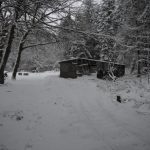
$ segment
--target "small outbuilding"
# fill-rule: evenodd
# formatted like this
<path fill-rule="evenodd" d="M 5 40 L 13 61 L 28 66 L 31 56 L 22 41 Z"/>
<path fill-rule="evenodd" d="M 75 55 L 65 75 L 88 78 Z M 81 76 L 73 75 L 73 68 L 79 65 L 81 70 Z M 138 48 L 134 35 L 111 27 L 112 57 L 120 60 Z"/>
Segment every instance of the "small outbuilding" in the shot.
<path fill-rule="evenodd" d="M 60 66 L 60 77 L 67 78 L 77 78 L 77 76 L 88 75 L 91 73 L 98 72 L 96 73 L 101 73 L 100 75 L 101 77 L 99 78 L 102 78 L 108 73 L 111 68 L 113 68 L 113 72 L 116 77 L 120 77 L 124 75 L 125 73 L 125 65 L 115 63 L 111 62 L 98 60 L 82 58 L 72 58 L 74 59 L 70 59 L 62 61 L 59 62 Z"/>
<path fill-rule="evenodd" d="M 60 77 L 69 78 L 77 78 L 76 68 L 76 64 L 74 62 L 77 60 L 68 60 L 59 62 L 60 64 Z"/>
<path fill-rule="evenodd" d="M 110 74 L 115 76 L 116 77 L 122 77 L 125 73 L 125 65 L 111 62 L 105 61 L 97 61 L 97 77 L 102 79 L 103 78 L 108 75 L 110 75 Z"/>
<path fill-rule="evenodd" d="M 88 75 L 91 73 L 96 72 L 97 68 L 96 70 L 96 62 L 93 60 L 82 58 L 73 58 L 75 59 L 70 59 L 62 61 L 59 62 L 60 66 L 60 77 L 69 78 L 77 78 L 77 76 Z"/>

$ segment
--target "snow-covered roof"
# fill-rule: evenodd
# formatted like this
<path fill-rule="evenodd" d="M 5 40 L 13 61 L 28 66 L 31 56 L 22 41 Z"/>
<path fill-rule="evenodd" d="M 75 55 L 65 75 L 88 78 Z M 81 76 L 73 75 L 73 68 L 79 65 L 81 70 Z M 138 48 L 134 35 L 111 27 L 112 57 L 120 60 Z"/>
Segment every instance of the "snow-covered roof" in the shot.
<path fill-rule="evenodd" d="M 114 62 L 116 63 L 110 61 L 98 60 L 85 58 L 71 58 L 69 59 L 64 60 L 57 62 L 60 63 L 69 62 L 70 60 L 70 62 L 78 60 L 84 60 L 96 62 L 104 62 L 111 63 L 119 65 L 125 65 L 123 64 L 118 63 Z"/>

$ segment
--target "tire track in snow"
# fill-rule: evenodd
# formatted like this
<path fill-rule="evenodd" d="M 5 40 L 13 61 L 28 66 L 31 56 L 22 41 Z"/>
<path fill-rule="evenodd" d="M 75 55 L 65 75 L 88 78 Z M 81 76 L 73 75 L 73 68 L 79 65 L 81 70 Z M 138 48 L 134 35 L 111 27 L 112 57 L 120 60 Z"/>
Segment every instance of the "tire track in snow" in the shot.
<path fill-rule="evenodd" d="M 142 138 L 135 132 L 131 130 L 132 128 L 129 131 L 129 127 L 126 127 L 126 124 L 122 122 L 113 116 L 113 114 L 112 114 L 106 110 L 105 109 L 101 103 L 100 105 L 100 101 L 97 100 L 97 97 L 93 98 L 91 102 L 91 100 L 92 99 L 88 98 L 92 96 L 87 93 L 87 95 L 82 95 L 80 92 L 78 100 L 80 100 L 78 106 L 76 106 L 80 108 L 79 111 L 82 114 L 86 117 L 87 123 L 92 129 L 96 136 L 97 136 L 98 140 L 103 140 L 108 146 L 109 144 L 110 149 L 114 149 L 123 148 L 119 145 L 121 144 L 119 139 L 120 138 L 115 137 L 117 139 L 114 143 L 113 140 L 105 135 L 105 132 L 100 131 L 101 128 L 105 129 L 103 130 L 108 130 L 108 128 L 111 132 L 111 127 L 115 129 L 118 134 L 120 134 L 122 139 L 123 137 L 126 141 L 125 144 L 130 144 L 129 148 L 133 150 L 134 148 L 135 150 L 139 149 L 139 150 L 144 148 L 148 150 L 149 148 L 148 138 L 147 140 L 145 140 Z M 104 116 L 99 118 L 100 120 L 98 123 L 94 120 L 94 115 L 92 116 L 93 113 L 95 113 L 97 118 L 97 115 Z M 109 124 L 110 124 L 110 129 L 108 125 L 107 129 L 100 126 L 104 126 L 103 122 L 102 124 L 101 121 Z M 92 91 L 96 90 L 97 89 L 92 89 L 96 86 L 91 87 L 93 88 L 89 87 L 93 90 Z M 93 95 L 97 95 L 97 92 L 94 92 Z M 130 140 L 129 142 L 127 138 L 131 139 L 131 143 Z M 88 90 L 86 86 L 86 88 L 82 90 Z M 77 89 L 79 90 L 77 93 L 81 91 L 81 89 Z M 103 121 L 105 120 L 100 118 L 104 118 L 107 120 Z M 124 141 L 121 142 L 124 144 Z M 96 109 L 98 110 L 96 113 Z M 77 96 L 79 95 L 77 94 L 76 94 Z M 100 96 L 99 93 L 98 95 Z M 120 135 L 117 136 L 119 137 Z"/>

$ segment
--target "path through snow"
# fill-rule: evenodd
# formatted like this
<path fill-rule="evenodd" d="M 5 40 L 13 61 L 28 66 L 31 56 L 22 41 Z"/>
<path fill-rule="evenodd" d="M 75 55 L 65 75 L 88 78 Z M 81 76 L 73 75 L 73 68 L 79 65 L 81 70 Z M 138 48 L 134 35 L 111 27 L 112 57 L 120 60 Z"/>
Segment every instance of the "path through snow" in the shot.
<path fill-rule="evenodd" d="M 110 94 L 105 91 L 100 89 L 96 82 L 95 82 L 89 77 L 74 79 L 63 79 L 55 75 L 40 79 L 39 77 L 36 80 L 28 79 L 19 80 L 15 82 L 9 81 L 8 85 L 0 86 L 0 150 L 128 150 L 150 150 L 150 121 L 149 116 L 141 116 L 128 105 L 120 104 L 111 100 Z"/>

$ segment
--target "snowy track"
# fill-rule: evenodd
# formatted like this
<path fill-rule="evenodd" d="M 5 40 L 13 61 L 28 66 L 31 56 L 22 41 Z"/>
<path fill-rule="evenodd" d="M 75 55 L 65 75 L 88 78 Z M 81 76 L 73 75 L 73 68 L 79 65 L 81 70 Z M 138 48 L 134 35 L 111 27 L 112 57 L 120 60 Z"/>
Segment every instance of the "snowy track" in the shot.
<path fill-rule="evenodd" d="M 10 83 L 6 86 L 0 87 L 0 149 L 6 150 L 6 148 L 9 150 L 128 150 L 150 150 L 150 121 L 149 116 L 141 116 L 128 106 L 112 101 L 109 94 L 97 87 L 97 83 L 87 78 L 79 78 L 74 80 L 70 79 L 63 79 L 56 76 L 51 76 L 43 79 L 31 80 L 21 80 L 14 83 Z M 15 114 L 23 116 L 19 121 Z"/>

